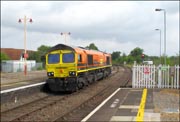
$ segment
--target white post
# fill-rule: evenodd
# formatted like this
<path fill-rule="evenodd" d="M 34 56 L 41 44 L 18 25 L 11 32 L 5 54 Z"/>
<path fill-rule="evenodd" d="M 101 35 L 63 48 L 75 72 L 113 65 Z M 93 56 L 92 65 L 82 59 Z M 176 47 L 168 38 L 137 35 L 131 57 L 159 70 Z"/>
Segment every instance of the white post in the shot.
<path fill-rule="evenodd" d="M 25 60 L 24 65 L 24 73 L 26 76 L 27 72 L 27 68 L 26 55 L 26 23 L 27 19 L 26 21 L 26 16 L 24 16 L 24 51 L 25 49 L 24 56 L 24 62 Z"/>
<path fill-rule="evenodd" d="M 133 70 L 132 81 L 132 87 L 135 88 L 135 66 L 133 64 L 132 72 Z"/>
<path fill-rule="evenodd" d="M 180 86 L 179 81 L 180 83 L 179 78 L 179 72 L 180 66 L 178 64 L 176 68 L 177 72 L 177 80 L 176 78 L 177 84 L 177 88 L 180 88 L 180 87 L 179 84 Z"/>

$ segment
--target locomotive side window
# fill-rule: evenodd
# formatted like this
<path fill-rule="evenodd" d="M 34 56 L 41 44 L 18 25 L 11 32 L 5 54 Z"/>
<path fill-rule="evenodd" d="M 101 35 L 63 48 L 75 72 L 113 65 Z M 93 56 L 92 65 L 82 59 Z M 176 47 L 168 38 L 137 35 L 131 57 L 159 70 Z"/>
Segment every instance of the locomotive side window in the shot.
<path fill-rule="evenodd" d="M 60 55 L 58 54 L 49 54 L 48 57 L 48 64 L 50 64 L 59 63 L 60 59 Z"/>
<path fill-rule="evenodd" d="M 87 55 L 88 61 L 88 65 L 93 65 L 93 56 L 91 55 Z"/>
<path fill-rule="evenodd" d="M 110 65 L 110 57 L 106 57 L 106 64 L 109 65 Z"/>
<path fill-rule="evenodd" d="M 81 54 L 78 54 L 78 62 L 82 62 L 82 58 Z"/>
<path fill-rule="evenodd" d="M 74 61 L 74 53 L 64 53 L 62 57 L 63 59 L 63 63 L 73 63 Z"/>

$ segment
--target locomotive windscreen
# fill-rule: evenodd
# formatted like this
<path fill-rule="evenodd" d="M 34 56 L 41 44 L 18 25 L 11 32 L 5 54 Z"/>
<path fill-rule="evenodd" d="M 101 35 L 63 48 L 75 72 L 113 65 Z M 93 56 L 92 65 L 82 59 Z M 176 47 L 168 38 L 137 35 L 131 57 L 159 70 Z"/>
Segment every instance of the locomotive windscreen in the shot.
<path fill-rule="evenodd" d="M 74 53 L 64 53 L 62 59 L 63 57 L 63 63 L 73 63 L 74 61 L 74 56 L 75 58 Z"/>
<path fill-rule="evenodd" d="M 60 55 L 58 54 L 49 54 L 48 57 L 48 64 L 50 64 L 59 63 L 60 59 Z"/>

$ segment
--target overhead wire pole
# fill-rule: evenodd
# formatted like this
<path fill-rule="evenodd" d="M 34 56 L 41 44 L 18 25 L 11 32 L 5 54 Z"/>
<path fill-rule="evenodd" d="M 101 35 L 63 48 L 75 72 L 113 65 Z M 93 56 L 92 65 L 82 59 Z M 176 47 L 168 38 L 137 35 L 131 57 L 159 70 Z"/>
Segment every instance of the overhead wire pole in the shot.
<path fill-rule="evenodd" d="M 23 20 L 24 22 L 24 55 L 23 53 L 24 59 L 24 75 L 28 74 L 27 73 L 27 63 L 26 58 L 27 60 L 28 56 L 26 48 L 26 31 L 27 29 L 26 24 L 28 19 L 30 23 L 32 23 L 32 19 L 31 18 L 27 18 L 25 15 L 23 19 L 22 19 L 18 19 L 20 20 L 17 22 L 21 23 L 22 21 Z"/>
<path fill-rule="evenodd" d="M 66 33 L 68 32 L 60 32 L 62 33 L 60 34 L 65 36 L 65 44 L 67 44 L 66 36 L 72 34 L 70 32 Z"/>

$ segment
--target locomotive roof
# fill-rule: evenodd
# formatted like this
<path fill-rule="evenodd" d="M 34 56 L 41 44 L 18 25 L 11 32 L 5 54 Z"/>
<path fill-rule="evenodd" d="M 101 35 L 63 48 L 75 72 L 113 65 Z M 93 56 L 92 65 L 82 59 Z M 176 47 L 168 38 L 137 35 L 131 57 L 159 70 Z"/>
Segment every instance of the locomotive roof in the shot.
<path fill-rule="evenodd" d="M 70 46 L 69 46 L 62 44 L 58 44 L 48 50 L 48 53 L 52 51 L 59 50 L 70 50 L 75 51 L 74 48 L 73 48 Z"/>
<path fill-rule="evenodd" d="M 70 46 L 62 44 L 58 44 L 53 47 L 49 49 L 47 53 L 52 52 L 50 51 L 61 50 L 69 50 L 74 51 L 78 48 L 79 48 L 83 50 L 88 50 L 97 52 L 101 52 L 105 54 L 109 54 L 108 53 L 101 51 L 94 50 L 82 47 L 78 46 L 80 47 L 73 46 Z"/>

